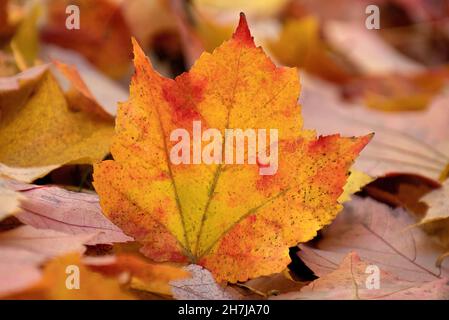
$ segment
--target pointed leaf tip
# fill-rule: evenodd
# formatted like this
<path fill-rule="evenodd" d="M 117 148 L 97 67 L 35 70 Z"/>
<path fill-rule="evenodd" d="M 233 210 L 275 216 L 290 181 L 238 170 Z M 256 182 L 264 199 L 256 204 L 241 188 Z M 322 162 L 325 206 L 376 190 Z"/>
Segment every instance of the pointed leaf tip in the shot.
<path fill-rule="evenodd" d="M 136 37 L 131 37 L 132 44 L 134 57 L 135 60 L 138 55 L 142 55 L 143 53 L 143 51 L 138 42 L 135 38 Z"/>
<path fill-rule="evenodd" d="M 240 14 L 240 18 L 238 26 L 236 30 L 233 35 L 233 39 L 240 41 L 249 45 L 254 46 L 254 41 L 249 29 L 245 14 L 242 11 Z"/>
<path fill-rule="evenodd" d="M 149 67 L 150 68 L 146 70 L 148 71 L 153 69 L 152 64 L 150 60 L 146 55 L 144 51 L 138 42 L 134 37 L 131 37 L 134 58 L 133 59 L 134 64 L 136 72 L 137 74 L 138 66 L 140 66 L 144 68 L 144 69 Z"/>

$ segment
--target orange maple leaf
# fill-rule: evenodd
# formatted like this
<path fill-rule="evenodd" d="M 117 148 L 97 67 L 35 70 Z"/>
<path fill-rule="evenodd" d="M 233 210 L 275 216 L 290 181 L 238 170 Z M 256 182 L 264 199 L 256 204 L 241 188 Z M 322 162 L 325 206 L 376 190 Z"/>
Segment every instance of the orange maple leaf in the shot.
<path fill-rule="evenodd" d="M 370 139 L 371 135 L 358 138 L 345 138 L 335 135 L 317 138 L 314 131 L 303 129 L 298 101 L 300 86 L 296 68 L 276 67 L 260 48 L 255 47 L 243 13 L 238 28 L 231 39 L 220 46 L 211 54 L 204 52 L 189 72 L 181 75 L 174 80 L 165 78 L 155 72 L 138 44 L 134 41 L 135 66 L 136 70 L 131 83 L 129 101 L 120 105 L 116 122 L 116 135 L 111 150 L 114 160 L 104 161 L 94 167 L 94 182 L 104 213 L 126 233 L 143 243 L 142 252 L 153 260 L 197 263 L 210 270 L 218 280 L 234 282 L 281 271 L 290 261 L 288 251 L 289 247 L 313 238 L 319 229 L 330 223 L 342 208 L 337 200 L 342 192 L 350 167 L 357 155 Z M 225 149 L 225 143 L 219 144 L 222 148 L 215 152 L 212 163 L 172 164 L 170 155 L 178 144 L 170 139 L 171 133 L 180 128 L 192 136 L 194 120 L 200 122 L 202 130 L 215 128 L 218 136 L 227 136 L 227 129 L 278 129 L 278 168 L 273 175 L 260 175 L 261 169 L 267 166 L 259 157 L 251 163 L 251 150 L 246 150 L 243 164 L 225 163 L 214 157 Z M 188 151 L 186 157 L 195 156 L 196 145 Z M 209 145 L 203 140 L 199 146 L 204 152 Z"/>

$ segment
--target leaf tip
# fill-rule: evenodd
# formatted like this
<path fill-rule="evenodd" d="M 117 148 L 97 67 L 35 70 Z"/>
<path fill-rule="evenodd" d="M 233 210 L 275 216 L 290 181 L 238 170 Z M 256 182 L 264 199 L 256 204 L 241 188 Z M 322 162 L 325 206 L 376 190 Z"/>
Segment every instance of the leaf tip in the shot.
<path fill-rule="evenodd" d="M 131 40 L 133 49 L 134 59 L 136 59 L 136 57 L 143 54 L 143 51 L 141 47 L 135 37 L 131 37 Z"/>
<path fill-rule="evenodd" d="M 371 133 L 365 135 L 366 143 L 370 142 L 374 137 L 375 136 L 375 132 L 371 132 Z"/>
<path fill-rule="evenodd" d="M 131 37 L 134 58 L 133 59 L 136 74 L 138 74 L 140 69 L 141 70 L 146 70 L 147 72 L 153 70 L 153 68 L 150 60 L 146 55 L 142 48 L 138 42 L 134 37 Z"/>
<path fill-rule="evenodd" d="M 242 12 L 240 14 L 240 18 L 238 26 L 236 30 L 233 35 L 233 39 L 241 42 L 251 46 L 255 46 L 253 37 L 251 35 L 246 18 L 245 14 Z"/>

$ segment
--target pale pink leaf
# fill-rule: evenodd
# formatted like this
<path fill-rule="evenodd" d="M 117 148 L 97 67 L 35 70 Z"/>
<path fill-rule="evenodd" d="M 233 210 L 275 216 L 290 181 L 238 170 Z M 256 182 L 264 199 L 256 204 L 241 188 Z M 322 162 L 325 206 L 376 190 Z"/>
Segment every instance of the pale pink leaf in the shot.
<path fill-rule="evenodd" d="M 123 242 L 132 241 L 133 239 L 125 234 L 102 214 L 97 194 L 92 193 L 74 192 L 53 186 L 43 186 L 29 185 L 10 181 L 9 186 L 17 191 L 19 191 L 27 198 L 21 205 L 21 211 L 16 214 L 17 218 L 22 222 L 40 229 L 50 229 L 65 233 L 74 235 L 83 234 L 97 234 L 87 244 L 91 245 L 100 244 L 118 243 Z"/>
<path fill-rule="evenodd" d="M 376 133 L 371 141 L 361 153 L 355 164 L 354 168 L 373 177 L 383 176 L 388 173 L 408 173 L 419 174 L 437 180 L 449 161 L 449 143 L 447 138 L 449 134 L 449 109 L 447 105 L 449 101 L 449 93 L 443 93 L 435 98 L 426 110 L 395 113 L 389 113 L 367 108 L 361 105 L 347 103 L 343 101 L 337 88 L 331 85 L 304 75 L 302 79 L 302 92 L 300 100 L 304 117 L 304 127 L 309 128 L 314 128 L 319 134 L 326 135 L 332 132 L 338 132 L 346 136 L 358 136 L 373 132 Z"/>
<path fill-rule="evenodd" d="M 356 197 L 346 204 L 344 209 L 333 223 L 323 231 L 321 240 L 312 246 L 301 245 L 299 255 L 309 268 L 313 270 L 316 275 L 321 277 L 337 269 L 344 257 L 351 251 L 356 251 L 363 260 L 399 277 L 404 280 L 420 283 L 438 280 L 449 276 L 449 260 L 440 268 L 436 267 L 435 262 L 444 249 L 434 243 L 418 228 L 412 226 L 415 222 L 404 209 L 394 209 L 368 198 L 362 199 Z"/>
<path fill-rule="evenodd" d="M 357 300 L 361 299 L 366 300 L 402 300 L 417 299 L 421 300 L 428 299 L 449 299 L 449 280 L 446 278 L 434 280 L 423 284 L 419 283 L 402 280 L 396 276 L 382 270 L 378 268 L 374 269 L 367 263 L 361 260 L 357 254 L 353 252 L 347 255 L 337 269 L 314 281 L 299 291 L 285 294 L 276 297 L 273 299 L 318 300 L 322 299 L 329 300 L 348 300 L 352 299 Z"/>
<path fill-rule="evenodd" d="M 38 280 L 40 276 L 39 266 L 46 261 L 54 257 L 68 253 L 78 252 L 83 254 L 86 248 L 83 245 L 96 235 L 89 234 L 75 235 L 70 235 L 51 230 L 36 229 L 30 226 L 21 226 L 21 227 L 0 233 L 0 297 L 22 289 L 32 284 Z"/>

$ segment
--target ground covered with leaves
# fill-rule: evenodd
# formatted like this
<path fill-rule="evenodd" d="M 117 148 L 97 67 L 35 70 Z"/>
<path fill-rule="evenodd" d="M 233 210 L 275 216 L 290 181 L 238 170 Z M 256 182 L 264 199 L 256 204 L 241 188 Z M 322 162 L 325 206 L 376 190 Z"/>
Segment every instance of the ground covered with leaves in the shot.
<path fill-rule="evenodd" d="M 449 141 L 449 4 L 438 2 L 390 0 L 362 1 L 271 0 L 267 1 L 89 0 L 6 1 L 0 3 L 0 299 L 449 299 Z M 380 28 L 368 28 L 366 6 L 375 5 L 380 15 Z M 232 134 L 246 133 L 241 140 Z"/>

